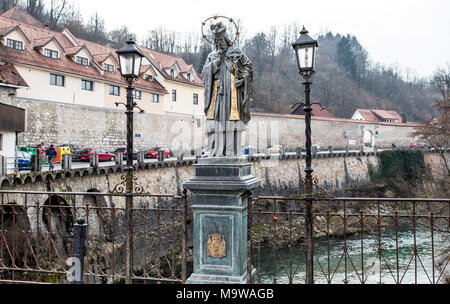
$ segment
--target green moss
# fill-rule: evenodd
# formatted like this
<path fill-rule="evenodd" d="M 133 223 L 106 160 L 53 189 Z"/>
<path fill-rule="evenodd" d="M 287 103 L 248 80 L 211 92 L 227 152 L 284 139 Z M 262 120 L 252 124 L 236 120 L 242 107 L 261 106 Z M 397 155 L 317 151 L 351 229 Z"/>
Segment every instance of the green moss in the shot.
<path fill-rule="evenodd" d="M 402 179 L 411 185 L 416 183 L 425 173 L 426 169 L 423 152 L 419 150 L 398 149 L 400 150 L 383 151 L 379 157 L 379 165 L 376 167 L 369 163 L 368 168 L 368 172 L 371 179 L 374 183 L 381 182 L 387 182 L 391 180 L 395 180 Z"/>

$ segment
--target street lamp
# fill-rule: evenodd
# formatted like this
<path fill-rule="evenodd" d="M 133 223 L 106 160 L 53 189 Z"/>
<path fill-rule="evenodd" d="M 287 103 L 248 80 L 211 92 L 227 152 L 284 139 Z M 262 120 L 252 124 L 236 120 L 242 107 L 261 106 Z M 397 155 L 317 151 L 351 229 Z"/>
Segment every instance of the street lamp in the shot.
<path fill-rule="evenodd" d="M 135 107 L 139 108 L 141 113 L 144 111 L 138 107 L 134 101 L 133 94 L 134 89 L 133 82 L 139 78 L 142 60 L 145 56 L 142 52 L 136 45 L 132 39 L 128 40 L 126 45 L 116 52 L 119 58 L 120 71 L 121 75 L 127 83 L 126 93 L 127 103 L 116 102 L 116 107 L 120 104 L 126 105 L 127 125 L 127 161 L 126 192 L 126 206 L 125 210 L 128 226 L 128 232 L 126 238 L 126 265 L 130 265 L 126 269 L 126 283 L 131 284 L 132 271 L 133 267 L 133 216 L 132 212 L 133 206 L 133 177 L 134 173 L 133 156 L 133 116 Z"/>
<path fill-rule="evenodd" d="M 318 46 L 318 42 L 310 37 L 307 30 L 303 27 L 300 33 L 301 34 L 299 38 L 292 45 L 294 49 L 296 57 L 297 64 L 299 72 L 305 79 L 308 79 L 314 74 L 316 49 Z"/>
<path fill-rule="evenodd" d="M 312 189 L 312 175 L 313 171 L 311 163 L 312 159 L 311 150 L 311 116 L 312 108 L 310 98 L 311 87 L 310 77 L 314 74 L 316 49 L 318 46 L 318 42 L 310 37 L 304 26 L 300 33 L 300 37 L 292 45 L 294 49 L 298 68 L 300 75 L 302 75 L 305 81 L 303 84 L 305 87 L 305 101 L 303 109 L 305 113 L 306 156 L 305 181 L 306 194 L 305 198 L 306 206 L 305 222 L 306 244 L 306 276 L 307 284 L 314 284 L 313 273 L 313 254 L 314 250 L 313 241 L 313 228 L 312 203 L 314 199 Z"/>

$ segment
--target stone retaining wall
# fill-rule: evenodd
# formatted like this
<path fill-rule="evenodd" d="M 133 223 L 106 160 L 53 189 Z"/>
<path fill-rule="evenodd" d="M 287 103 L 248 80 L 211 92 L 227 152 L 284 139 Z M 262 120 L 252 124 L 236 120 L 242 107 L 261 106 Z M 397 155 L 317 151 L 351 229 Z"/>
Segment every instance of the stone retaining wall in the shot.
<path fill-rule="evenodd" d="M 46 145 L 54 144 L 58 146 L 68 145 L 73 148 L 94 147 L 100 147 L 110 151 L 126 146 L 126 116 L 123 109 L 112 109 L 82 106 L 71 104 L 25 99 L 16 99 L 14 103 L 18 106 L 27 109 L 26 132 L 19 134 L 19 146 L 34 146 L 42 142 Z M 372 145 L 376 144 L 380 147 L 390 147 L 394 141 L 397 146 L 408 146 L 412 139 L 409 135 L 417 125 L 411 124 L 395 124 L 354 121 L 346 119 L 325 119 L 312 118 L 312 142 L 319 145 L 323 150 L 331 146 L 335 148 L 342 148 L 349 144 L 349 139 L 356 144 L 349 148 L 354 149 L 364 144 L 364 132 L 370 133 L 373 138 Z M 134 144 L 137 149 L 147 149 L 160 144 L 170 147 L 174 151 L 189 151 L 193 145 L 197 150 L 205 146 L 203 133 L 204 119 L 190 116 L 162 115 L 143 113 L 136 113 L 134 117 Z M 243 143 L 256 147 L 261 151 L 265 151 L 269 145 L 280 144 L 292 151 L 297 147 L 305 145 L 305 126 L 303 116 L 260 113 L 253 113 L 247 132 L 243 135 L 244 139 Z"/>

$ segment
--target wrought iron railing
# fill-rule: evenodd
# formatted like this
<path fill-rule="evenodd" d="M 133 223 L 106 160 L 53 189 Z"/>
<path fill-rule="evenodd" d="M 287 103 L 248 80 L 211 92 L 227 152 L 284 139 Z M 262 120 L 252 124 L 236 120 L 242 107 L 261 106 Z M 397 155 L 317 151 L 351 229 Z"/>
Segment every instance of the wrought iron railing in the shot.
<path fill-rule="evenodd" d="M 443 283 L 450 278 L 445 277 L 450 257 L 450 199 L 405 199 L 359 198 L 324 198 L 314 200 L 312 216 L 314 231 L 314 283 L 348 283 L 358 284 L 375 283 L 419 283 L 432 284 Z M 253 283 L 304 283 L 306 279 L 305 258 L 305 219 L 305 200 L 293 197 L 261 197 L 252 200 L 250 204 L 249 229 L 249 254 L 251 262 L 258 271 Z"/>
<path fill-rule="evenodd" d="M 313 241 L 313 275 L 315 283 L 420 283 L 437 284 L 446 282 L 450 255 L 450 199 L 315 198 L 312 203 Z M 84 218 L 86 224 L 85 261 L 82 279 L 84 283 L 122 283 L 126 281 L 127 265 L 125 261 L 125 241 L 128 233 L 125 212 L 125 193 L 99 193 L 0 191 L 0 283 L 70 283 L 69 274 L 73 265 L 69 259 L 73 256 L 74 226 L 79 218 Z M 181 195 L 135 193 L 133 211 L 133 269 L 129 271 L 132 283 L 184 283 L 189 273 L 187 266 L 189 221 L 186 192 Z M 256 276 L 249 280 L 253 283 L 305 284 L 307 270 L 305 252 L 305 199 L 299 196 L 261 196 L 249 199 L 249 246 L 248 265 L 250 274 L 253 266 L 257 269 Z"/>
<path fill-rule="evenodd" d="M 94 192 L 80 193 L 0 191 L 0 282 L 71 283 L 67 276 L 73 265 L 69 260 L 72 256 L 73 228 L 78 218 L 84 218 L 87 226 L 83 283 L 119 283 L 125 280 L 125 242 L 128 231 L 125 221 L 125 194 L 107 194 Z M 159 194 L 134 194 L 133 219 L 133 241 L 134 245 L 133 268 L 130 272 L 132 281 L 138 283 L 185 282 L 186 275 L 186 196 Z"/>

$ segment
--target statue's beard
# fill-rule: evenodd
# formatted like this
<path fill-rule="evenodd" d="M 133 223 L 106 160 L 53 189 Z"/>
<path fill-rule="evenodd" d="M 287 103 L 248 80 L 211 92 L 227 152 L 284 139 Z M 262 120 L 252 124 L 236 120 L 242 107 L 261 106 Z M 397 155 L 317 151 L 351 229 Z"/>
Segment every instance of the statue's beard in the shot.
<path fill-rule="evenodd" d="M 226 44 L 219 44 L 218 46 L 217 44 L 217 48 L 220 52 L 224 52 L 225 53 L 227 51 L 228 47 Z"/>

